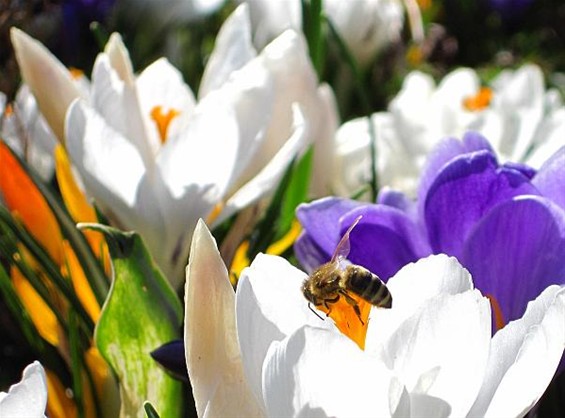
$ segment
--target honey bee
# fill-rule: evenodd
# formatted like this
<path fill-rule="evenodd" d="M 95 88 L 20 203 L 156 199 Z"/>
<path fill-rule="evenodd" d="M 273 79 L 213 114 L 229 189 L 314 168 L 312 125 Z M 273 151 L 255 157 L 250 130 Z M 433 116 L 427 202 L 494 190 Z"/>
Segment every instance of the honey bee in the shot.
<path fill-rule="evenodd" d="M 392 304 L 392 297 L 386 286 L 378 276 L 361 266 L 353 264 L 346 259 L 350 252 L 349 234 L 361 219 L 360 215 L 343 235 L 330 261 L 317 268 L 303 283 L 301 288 L 311 310 L 322 319 L 318 313 L 312 309 L 310 302 L 315 306 L 324 306 L 327 310 L 327 317 L 331 311 L 331 306 L 343 297 L 347 303 L 351 305 L 360 321 L 364 325 L 358 303 L 350 294 L 354 294 L 376 307 L 391 308 Z"/>

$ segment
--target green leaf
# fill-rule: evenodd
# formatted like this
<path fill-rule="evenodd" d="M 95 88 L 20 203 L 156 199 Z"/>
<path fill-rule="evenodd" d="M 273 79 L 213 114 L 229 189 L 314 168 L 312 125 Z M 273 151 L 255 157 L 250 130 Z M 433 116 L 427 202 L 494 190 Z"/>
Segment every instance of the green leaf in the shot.
<path fill-rule="evenodd" d="M 144 404 L 146 400 L 157 406 L 165 417 L 180 417 L 182 410 L 182 385 L 167 374 L 149 355 L 152 350 L 174 339 L 180 338 L 180 330 L 182 323 L 182 308 L 179 300 L 152 260 L 140 236 L 134 232 L 122 232 L 114 228 L 98 224 L 79 224 L 80 227 L 99 231 L 105 234 L 113 263 L 114 277 L 108 298 L 103 307 L 100 319 L 95 330 L 95 342 L 102 355 L 110 365 L 119 379 L 122 417 L 144 417 Z"/>
<path fill-rule="evenodd" d="M 295 213 L 297 206 L 307 200 L 311 176 L 313 160 L 313 148 L 311 147 L 299 161 L 294 165 L 288 187 L 284 194 L 278 228 L 275 240 L 280 239 L 284 234 L 288 232 L 295 217 Z"/>
<path fill-rule="evenodd" d="M 292 161 L 282 177 L 270 203 L 263 217 L 258 223 L 249 240 L 249 248 L 247 254 L 248 258 L 252 259 L 260 252 L 265 252 L 269 245 L 282 237 L 289 230 L 295 215 L 295 210 L 298 205 L 306 200 L 309 187 L 310 174 L 312 166 L 313 156 L 313 151 L 311 147 L 297 162 L 296 158 Z"/>
<path fill-rule="evenodd" d="M 310 57 L 319 78 L 321 78 L 323 67 L 323 63 L 325 46 L 322 27 L 322 0 L 301 0 L 302 10 L 303 31 L 307 40 L 310 54 Z"/>

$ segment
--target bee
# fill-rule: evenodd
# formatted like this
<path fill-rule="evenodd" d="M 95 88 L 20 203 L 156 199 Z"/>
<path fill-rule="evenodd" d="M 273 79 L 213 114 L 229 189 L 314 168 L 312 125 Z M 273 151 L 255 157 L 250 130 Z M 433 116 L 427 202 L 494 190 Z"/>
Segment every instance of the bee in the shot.
<path fill-rule="evenodd" d="M 331 305 L 339 301 L 343 297 L 347 303 L 351 305 L 360 321 L 364 325 L 358 303 L 350 294 L 356 295 L 374 306 L 385 308 L 392 308 L 392 297 L 388 289 L 378 276 L 361 266 L 353 264 L 346 259 L 350 252 L 349 234 L 361 219 L 360 215 L 344 234 L 337 246 L 331 260 L 318 268 L 303 282 L 301 290 L 308 301 L 308 306 L 319 318 L 324 319 L 313 310 L 311 304 L 315 306 L 324 306 L 327 310 L 327 317 L 331 311 Z"/>

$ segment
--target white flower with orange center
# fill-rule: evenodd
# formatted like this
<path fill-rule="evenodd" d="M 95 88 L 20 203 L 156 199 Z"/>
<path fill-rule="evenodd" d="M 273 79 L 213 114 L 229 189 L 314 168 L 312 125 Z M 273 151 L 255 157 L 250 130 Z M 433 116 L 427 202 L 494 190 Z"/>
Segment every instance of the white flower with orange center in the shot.
<path fill-rule="evenodd" d="M 462 68 L 449 73 L 437 85 L 431 76 L 418 71 L 411 72 L 405 79 L 401 90 L 388 106 L 388 111 L 372 114 L 376 143 L 376 162 L 379 184 L 390 186 L 395 189 L 414 195 L 420 173 L 428 153 L 444 137 L 462 137 L 466 131 L 478 131 L 488 138 L 501 161 L 522 162 L 537 168 L 562 145 L 565 132 L 565 109 L 558 91 L 545 89 L 543 75 L 536 65 L 525 65 L 516 71 L 504 70 L 486 86 L 482 84 L 476 72 L 468 68 Z M 336 177 L 334 181 L 335 190 L 340 194 L 348 196 L 371 179 L 371 171 L 369 123 L 366 117 L 347 122 L 340 127 L 336 136 Z"/>
<path fill-rule="evenodd" d="M 308 56 L 303 36 L 293 31 L 286 31 L 258 54 L 250 43 L 250 26 L 247 8 L 242 5 L 227 19 L 219 33 L 200 86 L 198 102 L 177 69 L 162 57 L 138 74 L 134 74 L 128 53 L 119 35 L 112 35 L 104 51 L 97 58 L 93 67 L 90 97 L 82 98 L 67 85 L 69 78 L 46 50 L 22 32 L 13 32 L 22 73 L 30 75 L 30 85 L 38 98 L 39 105 L 56 103 L 58 108 L 51 111 L 50 125 L 58 126 L 63 119 L 65 144 L 71 160 L 81 177 L 87 192 L 112 222 L 122 228 L 137 230 L 144 238 L 153 256 L 170 281 L 176 285 L 181 282 L 193 228 L 198 218 L 212 216 L 218 222 L 268 194 L 275 187 L 291 160 L 313 143 L 320 149 L 315 158 L 318 163 L 324 161 L 336 124 L 336 112 L 331 91 L 326 85 L 319 86 Z M 49 83 L 62 85 L 64 106 L 54 98 L 60 93 L 49 88 Z M 318 175 L 319 188 L 327 187 L 329 176 Z M 39 65 L 50 69 L 45 77 L 38 73 Z"/>
<path fill-rule="evenodd" d="M 542 395 L 556 371 L 565 343 L 565 288 L 551 285 L 529 306 L 523 317 L 508 324 L 492 336 L 490 303 L 473 285 L 470 275 L 455 259 L 442 255 L 435 255 L 406 266 L 387 282 L 392 298 L 391 309 L 362 306 L 360 321 L 351 304 L 341 298 L 331 305 L 330 317 L 322 320 L 309 309 L 300 287 L 308 276 L 280 257 L 261 254 L 243 271 L 235 293 L 213 239 L 202 221 L 195 230 L 187 273 L 185 332 L 186 361 L 199 416 L 264 416 L 281 417 L 304 416 L 494 416 L 520 417 L 527 413 Z"/>

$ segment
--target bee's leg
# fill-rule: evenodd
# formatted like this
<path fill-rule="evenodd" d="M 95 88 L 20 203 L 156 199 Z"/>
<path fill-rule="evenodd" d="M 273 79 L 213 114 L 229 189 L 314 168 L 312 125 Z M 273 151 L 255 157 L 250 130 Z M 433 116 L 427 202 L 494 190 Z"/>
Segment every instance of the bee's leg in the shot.
<path fill-rule="evenodd" d="M 323 303 L 325 307 L 327 310 L 326 316 L 330 316 L 329 315 L 331 312 L 331 308 L 329 304 L 331 304 L 335 303 L 339 300 L 340 296 L 341 295 L 338 295 L 334 298 L 325 299 Z"/>
<path fill-rule="evenodd" d="M 340 292 L 343 296 L 348 304 L 350 304 L 353 308 L 356 314 L 362 325 L 365 325 L 364 321 L 362 320 L 361 315 L 360 309 L 358 304 L 347 292 L 343 291 L 344 292 Z"/>

